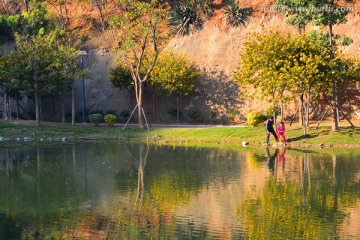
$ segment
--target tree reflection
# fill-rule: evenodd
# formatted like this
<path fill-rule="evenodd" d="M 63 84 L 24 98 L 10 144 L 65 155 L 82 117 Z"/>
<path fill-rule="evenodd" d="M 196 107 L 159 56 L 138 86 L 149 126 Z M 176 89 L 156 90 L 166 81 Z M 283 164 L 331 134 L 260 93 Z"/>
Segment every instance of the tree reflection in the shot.
<path fill-rule="evenodd" d="M 339 229 L 346 216 L 344 207 L 356 201 L 353 197 L 349 197 L 356 192 L 347 192 L 343 190 L 353 183 L 350 181 L 339 186 L 340 179 L 339 175 L 340 171 L 338 156 L 332 154 L 332 161 L 328 161 L 327 158 L 304 153 L 299 155 L 300 171 L 300 183 L 292 181 L 276 182 L 276 176 L 271 176 L 267 181 L 264 189 L 253 198 L 247 199 L 238 206 L 237 211 L 238 217 L 242 220 L 245 227 L 247 236 L 251 239 L 317 239 L 339 238 Z M 310 169 L 314 169 L 313 173 Z"/>

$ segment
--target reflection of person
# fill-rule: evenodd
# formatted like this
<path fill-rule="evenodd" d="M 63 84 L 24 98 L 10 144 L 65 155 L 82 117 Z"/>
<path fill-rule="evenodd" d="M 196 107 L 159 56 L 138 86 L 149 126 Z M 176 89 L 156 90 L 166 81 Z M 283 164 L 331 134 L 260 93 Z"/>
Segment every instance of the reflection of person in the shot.
<path fill-rule="evenodd" d="M 277 148 L 272 156 L 270 156 L 270 152 L 268 147 L 266 148 L 267 158 L 267 166 L 269 171 L 274 172 L 275 163 L 275 159 L 278 152 L 278 150 Z"/>
<path fill-rule="evenodd" d="M 272 115 L 266 122 L 266 131 L 267 133 L 266 144 L 269 144 L 270 132 L 274 137 L 277 142 L 277 137 L 273 127 L 274 122 L 274 118 Z"/>
<path fill-rule="evenodd" d="M 288 142 L 284 134 L 285 134 L 285 130 L 286 130 L 284 123 L 285 122 L 281 122 L 277 128 L 276 132 L 277 136 L 277 142 L 281 141 L 280 140 L 280 136 L 282 137 L 286 145 Z"/>
<path fill-rule="evenodd" d="M 284 170 L 285 166 L 285 155 L 287 148 L 285 147 L 282 152 L 283 153 L 280 153 L 280 149 L 277 153 L 277 162 Z"/>

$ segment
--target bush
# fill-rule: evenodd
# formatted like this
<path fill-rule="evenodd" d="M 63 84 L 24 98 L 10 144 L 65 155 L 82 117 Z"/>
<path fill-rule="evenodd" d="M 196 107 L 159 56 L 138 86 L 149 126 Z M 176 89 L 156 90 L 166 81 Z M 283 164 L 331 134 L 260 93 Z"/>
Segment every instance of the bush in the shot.
<path fill-rule="evenodd" d="M 107 110 L 104 115 L 105 115 L 105 116 L 109 114 L 113 114 L 113 115 L 117 116 L 117 114 L 116 110 Z"/>
<path fill-rule="evenodd" d="M 173 32 L 178 35 L 187 35 L 192 32 L 196 31 L 202 28 L 203 22 L 201 18 L 193 6 L 185 2 L 186 3 L 180 3 L 180 5 L 176 5 L 172 11 L 171 14 L 169 21 L 169 24 L 171 28 L 172 32 Z"/>
<path fill-rule="evenodd" d="M 231 122 L 235 120 L 237 114 L 237 110 L 235 109 L 227 109 L 226 112 L 226 116 L 227 120 Z"/>
<path fill-rule="evenodd" d="M 201 112 L 197 109 L 194 109 L 190 111 L 188 115 L 189 118 L 193 121 L 201 121 L 202 116 Z"/>
<path fill-rule="evenodd" d="M 176 117 L 177 115 L 177 109 L 176 108 L 172 108 L 167 110 L 167 114 L 171 115 Z"/>
<path fill-rule="evenodd" d="M 119 115 L 120 117 L 124 118 L 128 118 L 130 115 L 128 111 L 124 110 L 125 111 L 121 111 Z"/>
<path fill-rule="evenodd" d="M 93 114 L 98 114 L 96 113 L 103 115 L 104 115 L 102 110 L 86 110 L 86 113 L 90 114 L 89 115 L 89 116 Z"/>
<path fill-rule="evenodd" d="M 89 114 L 89 118 L 92 123 L 96 126 L 98 126 L 100 122 L 101 123 L 103 120 L 103 116 L 99 113 L 95 113 L 90 115 Z"/>
<path fill-rule="evenodd" d="M 250 112 L 249 113 L 247 116 L 247 122 L 250 126 L 254 126 L 254 127 L 258 126 L 267 119 L 266 118 L 266 117 L 258 111 L 254 110 Z"/>
<path fill-rule="evenodd" d="M 226 23 L 233 27 L 238 27 L 242 25 L 245 26 L 253 12 L 253 8 L 245 8 L 241 9 L 237 3 L 236 4 L 234 0 L 229 0 L 225 9 L 224 16 Z"/>
<path fill-rule="evenodd" d="M 117 116 L 113 114 L 106 114 L 104 118 L 106 126 L 110 127 L 114 126 L 114 125 L 117 121 Z"/>

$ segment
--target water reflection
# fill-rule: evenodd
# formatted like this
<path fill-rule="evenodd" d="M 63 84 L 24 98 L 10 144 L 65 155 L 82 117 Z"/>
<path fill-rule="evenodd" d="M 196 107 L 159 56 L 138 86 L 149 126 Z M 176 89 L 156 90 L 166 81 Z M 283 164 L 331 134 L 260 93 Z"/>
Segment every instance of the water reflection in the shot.
<path fill-rule="evenodd" d="M 14 149 L 0 149 L 0 239 L 41 239 L 45 238 L 62 239 L 66 238 L 85 239 L 276 239 L 319 239 L 337 238 L 353 239 L 360 236 L 359 228 L 360 220 L 360 153 L 355 151 L 336 155 L 322 154 L 285 148 L 281 149 L 270 148 L 249 150 L 245 153 L 234 151 L 163 147 L 146 145 L 107 143 L 96 143 L 85 145 L 74 145 L 43 147 L 38 146 Z"/>

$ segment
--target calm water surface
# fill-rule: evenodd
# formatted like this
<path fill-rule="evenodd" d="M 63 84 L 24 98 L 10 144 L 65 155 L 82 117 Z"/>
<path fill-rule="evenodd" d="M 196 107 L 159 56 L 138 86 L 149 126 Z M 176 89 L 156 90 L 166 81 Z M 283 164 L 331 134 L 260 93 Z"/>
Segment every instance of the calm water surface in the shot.
<path fill-rule="evenodd" d="M 84 145 L 75 145 L 37 146 L 13 148 L 0 148 L 0 239 L 206 239 L 360 239 L 360 151 L 350 151 L 340 154 L 325 154 L 289 149 L 262 148 L 237 151 L 206 149 L 178 148 L 138 145 L 127 145 L 115 143 L 96 143 Z"/>

